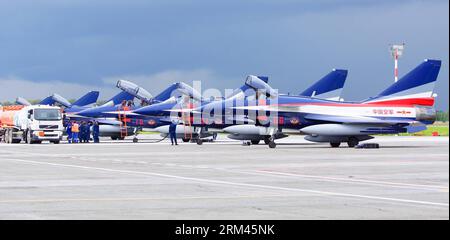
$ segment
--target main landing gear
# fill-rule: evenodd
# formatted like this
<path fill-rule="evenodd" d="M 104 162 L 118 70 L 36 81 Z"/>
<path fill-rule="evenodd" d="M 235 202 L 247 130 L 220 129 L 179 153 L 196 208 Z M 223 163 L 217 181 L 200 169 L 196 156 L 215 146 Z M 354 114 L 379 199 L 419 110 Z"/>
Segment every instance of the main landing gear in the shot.
<path fill-rule="evenodd" d="M 359 144 L 359 140 L 355 137 L 350 137 L 347 143 L 349 147 L 353 148 L 357 146 Z"/>
<path fill-rule="evenodd" d="M 339 142 L 330 142 L 331 147 L 334 148 L 338 148 L 339 147 L 341 143 Z"/>
<path fill-rule="evenodd" d="M 267 142 L 266 140 L 264 141 L 268 143 L 266 144 L 270 147 L 268 148 L 276 148 L 276 144 L 274 140 L 275 140 L 275 137 L 272 135 L 271 137 L 267 139 Z"/>
<path fill-rule="evenodd" d="M 349 137 L 347 141 L 347 143 L 348 147 L 352 148 L 356 147 L 359 143 L 359 139 L 355 137 Z M 330 142 L 330 146 L 333 148 L 338 148 L 341 144 L 341 142 Z"/>

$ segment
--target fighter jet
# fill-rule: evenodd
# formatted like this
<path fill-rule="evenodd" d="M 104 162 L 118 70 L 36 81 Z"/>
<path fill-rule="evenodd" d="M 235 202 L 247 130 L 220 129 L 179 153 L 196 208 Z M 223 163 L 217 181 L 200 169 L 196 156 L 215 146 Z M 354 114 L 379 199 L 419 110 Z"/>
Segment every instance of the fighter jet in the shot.
<path fill-rule="evenodd" d="M 119 80 L 115 86 L 141 101 L 140 106 L 131 105 L 126 102 L 114 105 L 103 106 L 87 109 L 78 113 L 79 116 L 94 118 L 101 123 L 110 125 L 109 128 L 116 128 L 122 131 L 128 131 L 122 133 L 119 139 L 123 139 L 125 136 L 134 135 L 134 142 L 139 141 L 136 137 L 138 132 L 142 130 L 148 130 L 156 128 L 160 126 L 170 124 L 170 118 L 164 118 L 148 116 L 143 116 L 133 113 L 132 111 L 143 106 L 146 106 L 154 104 L 172 104 L 177 102 L 181 97 L 186 96 L 190 98 L 200 100 L 202 96 L 186 83 L 179 82 L 173 84 L 156 96 L 154 97 L 145 89 L 129 81 L 123 80 Z"/>
<path fill-rule="evenodd" d="M 338 69 L 333 69 L 330 73 L 325 76 L 306 89 L 297 96 L 309 97 L 313 98 L 322 99 L 326 99 L 334 101 L 342 101 L 341 94 L 348 74 L 348 70 Z M 229 138 L 237 140 L 249 141 L 253 144 L 259 144 L 260 141 L 267 139 L 267 136 L 259 134 L 259 130 L 258 126 L 246 124 L 241 125 L 236 125 L 228 127 L 226 131 L 233 130 L 239 130 L 235 132 L 230 132 Z M 289 135 L 283 134 L 276 134 L 275 138 L 283 138 Z M 269 86 L 262 86 L 266 91 L 271 87 Z M 284 96 L 283 93 L 279 95 Z"/>
<path fill-rule="evenodd" d="M 91 108 L 97 102 L 99 95 L 99 91 L 90 91 L 71 104 L 67 99 L 56 93 L 49 96 L 42 100 L 39 104 L 49 105 L 53 105 L 57 104 L 63 108 L 64 126 L 66 126 L 69 121 L 91 121 L 97 119 L 88 118 L 78 115 L 78 112 Z M 130 101 L 134 100 L 134 96 L 124 91 L 121 91 L 110 99 L 104 104 L 101 106 L 107 106 L 114 105 L 120 103 L 124 101 Z M 114 138 L 118 138 L 120 134 L 119 130 L 115 128 L 110 126 L 112 123 L 104 121 L 100 126 L 101 136 L 110 136 Z M 26 103 L 23 98 L 18 98 L 16 102 Z"/>
<path fill-rule="evenodd" d="M 231 116 L 235 117 L 233 113 L 239 110 L 244 111 L 248 116 L 253 114 L 252 133 L 239 126 L 230 126 L 223 130 L 232 134 L 254 134 L 258 136 L 262 136 L 271 149 L 276 147 L 275 139 L 285 135 L 285 130 L 295 130 L 308 135 L 304 139 L 315 142 L 328 142 L 333 147 L 339 147 L 342 142 L 347 142 L 349 147 L 355 147 L 361 141 L 372 139 L 371 135 L 382 134 L 396 134 L 406 132 L 415 132 L 425 130 L 427 124 L 432 124 L 436 118 L 436 112 L 434 108 L 434 97 L 433 90 L 442 62 L 438 60 L 426 60 L 389 87 L 374 97 L 358 102 L 339 102 L 299 96 L 278 96 L 269 92 L 266 99 L 255 103 L 245 102 L 239 106 L 235 104 L 227 108 L 221 106 L 222 113 L 227 117 Z M 202 108 L 195 111 L 201 112 Z"/>
<path fill-rule="evenodd" d="M 237 124 L 242 124 L 255 123 L 244 115 L 227 116 L 227 119 L 219 119 L 209 116 L 202 116 L 200 121 L 195 122 L 190 119 L 184 119 L 184 128 L 177 128 L 177 137 L 181 138 L 185 141 L 191 140 L 187 138 L 196 138 L 198 144 L 202 144 L 202 138 L 213 136 L 227 127 Z M 319 98 L 340 99 L 340 93 L 345 83 L 347 75 L 347 70 L 333 69 L 331 72 L 301 93 L 299 94 L 312 98 Z M 258 96 L 258 90 L 263 89 L 269 92 L 275 92 L 267 83 L 269 77 L 261 76 L 250 76 L 243 86 L 237 89 L 223 101 L 209 102 L 197 102 L 197 105 L 205 106 L 195 108 L 203 110 L 209 106 L 213 106 L 212 110 L 217 109 L 216 106 L 220 104 L 219 109 L 224 103 L 233 102 Z M 176 112 L 181 116 L 191 114 L 190 118 L 194 119 L 193 115 L 196 110 L 192 105 L 189 109 L 186 103 L 177 102 L 168 104 L 156 104 L 135 110 L 134 113 L 142 115 L 151 116 L 167 117 Z M 251 140 L 256 144 L 255 134 L 247 134 L 243 132 L 233 139 L 247 140 Z M 168 126 L 162 126 L 155 129 L 163 134 L 168 134 Z M 248 125 L 244 125 L 240 128 L 253 128 L 254 126 Z M 258 142 L 265 137 L 261 136 Z M 198 111 L 195 115 L 199 115 Z"/>
<path fill-rule="evenodd" d="M 81 107 L 86 107 L 89 105 L 96 103 L 99 95 L 99 91 L 91 91 L 81 97 L 73 103 L 72 104 L 67 100 L 63 97 L 57 94 L 56 93 L 49 96 L 40 101 L 38 104 L 43 105 L 53 105 L 56 103 L 58 103 L 63 106 L 67 108 L 68 107 L 76 106 Z M 20 105 L 29 106 L 32 104 L 29 101 L 22 97 L 17 97 L 16 99 L 16 103 Z"/>

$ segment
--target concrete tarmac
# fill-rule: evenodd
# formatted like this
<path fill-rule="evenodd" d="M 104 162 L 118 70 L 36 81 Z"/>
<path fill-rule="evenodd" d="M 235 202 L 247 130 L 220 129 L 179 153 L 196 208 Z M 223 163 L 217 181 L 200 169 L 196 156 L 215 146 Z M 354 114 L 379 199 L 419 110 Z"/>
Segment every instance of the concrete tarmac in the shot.
<path fill-rule="evenodd" d="M 301 136 L 293 136 L 278 141 L 277 149 L 270 149 L 265 145 L 242 146 L 240 142 L 227 140 L 222 137 L 215 143 L 205 143 L 201 146 L 191 143 L 182 143 L 178 146 L 170 146 L 167 140 L 159 143 L 152 143 L 159 135 L 145 135 L 139 144 L 129 141 L 108 141 L 98 144 L 72 144 L 12 145 L 0 144 L 0 219 L 449 219 L 449 137 L 378 137 L 370 141 L 380 143 L 381 149 L 355 149 L 344 146 L 333 150 L 326 144 L 316 144 L 304 141 Z"/>

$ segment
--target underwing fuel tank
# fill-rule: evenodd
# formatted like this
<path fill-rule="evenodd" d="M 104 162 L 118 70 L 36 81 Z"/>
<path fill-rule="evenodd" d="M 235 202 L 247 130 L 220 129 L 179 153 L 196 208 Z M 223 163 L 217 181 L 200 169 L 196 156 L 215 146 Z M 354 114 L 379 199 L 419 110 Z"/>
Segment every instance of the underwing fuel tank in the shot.
<path fill-rule="evenodd" d="M 307 134 L 314 135 L 339 136 L 342 135 L 367 135 L 367 133 L 363 133 L 360 131 L 364 131 L 369 126 L 365 125 L 357 125 L 335 124 L 318 124 L 320 125 L 315 125 L 306 127 L 301 129 L 301 131 Z"/>
<path fill-rule="evenodd" d="M 194 128 L 192 127 L 187 126 L 185 127 L 182 125 L 177 125 L 176 129 L 176 133 L 179 134 L 184 134 L 186 128 L 186 132 L 190 134 L 191 132 L 194 133 Z M 165 126 L 161 126 L 154 129 L 154 131 L 156 131 L 162 134 L 169 134 L 169 125 L 163 125 Z"/>
<path fill-rule="evenodd" d="M 224 131 L 230 133 L 235 134 L 254 135 L 271 135 L 270 130 L 269 128 L 260 126 L 250 125 L 233 125 L 235 126 L 231 126 L 224 128 Z"/>
<path fill-rule="evenodd" d="M 317 135 L 311 136 L 313 135 L 307 135 L 309 136 L 305 136 L 305 140 L 313 142 L 348 142 L 350 139 L 350 137 L 354 137 L 358 139 L 358 141 L 363 141 L 368 140 L 374 138 L 374 137 L 366 135 L 350 136 L 329 136 Z"/>
<path fill-rule="evenodd" d="M 270 129 L 266 127 L 251 125 L 234 125 L 236 126 L 231 126 L 224 129 L 225 132 L 231 133 L 228 137 L 228 138 L 236 140 L 264 140 L 271 136 L 272 136 L 271 129 Z M 280 132 L 277 132 L 273 134 L 275 139 L 279 139 L 287 137 L 287 135 Z"/>
<path fill-rule="evenodd" d="M 120 126 L 114 125 L 99 125 L 100 135 L 100 136 L 104 137 L 119 136 L 121 135 L 121 131 Z M 129 136 L 134 134 L 134 129 L 129 127 L 127 129 L 127 135 Z M 91 130 L 92 132 L 92 129 Z"/>
<path fill-rule="evenodd" d="M 311 135 L 316 136 L 318 135 L 323 136 L 359 136 L 375 134 L 394 134 L 407 131 L 405 128 L 398 128 L 394 126 L 381 126 L 366 124 L 319 124 L 316 125 L 305 127 L 301 129 L 301 132 Z"/>

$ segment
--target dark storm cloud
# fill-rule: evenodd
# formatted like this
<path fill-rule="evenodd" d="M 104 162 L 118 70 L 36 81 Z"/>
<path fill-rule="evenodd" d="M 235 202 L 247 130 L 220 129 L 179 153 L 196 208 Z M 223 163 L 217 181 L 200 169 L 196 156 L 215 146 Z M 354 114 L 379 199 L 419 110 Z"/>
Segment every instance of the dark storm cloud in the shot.
<path fill-rule="evenodd" d="M 246 74 L 265 74 L 270 76 L 271 84 L 282 92 L 298 92 L 334 68 L 349 68 L 349 75 L 344 95 L 347 100 L 358 100 L 376 94 L 392 82 L 393 63 L 387 50 L 390 43 L 407 43 L 405 54 L 400 61 L 400 73 L 404 74 L 426 58 L 435 58 L 443 60 L 437 91 L 439 95 L 437 108 L 448 108 L 448 1 L 288 1 L 146 1 L 142 0 L 134 1 L 101 0 L 97 1 L 60 1 L 54 0 L 32 1 L 0 1 L 0 41 L 1 45 L 0 66 L 0 80 L 12 86 L 16 82 L 23 84 L 28 81 L 48 87 L 45 91 L 56 91 L 74 97 L 81 94 L 77 90 L 94 87 L 101 89 L 113 88 L 110 80 L 121 77 L 135 78 L 154 94 L 184 74 L 193 80 L 205 80 L 206 87 L 233 88 L 241 84 Z M 37 92 L 22 88 L 16 91 L 0 91 L 2 100 L 18 95 L 26 96 Z M 160 79 L 155 83 L 150 82 L 156 76 L 166 76 L 165 80 Z M 53 82 L 59 83 L 60 89 L 52 89 Z"/>

